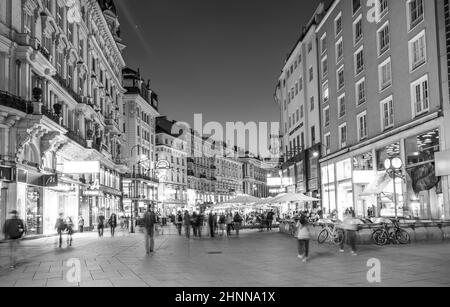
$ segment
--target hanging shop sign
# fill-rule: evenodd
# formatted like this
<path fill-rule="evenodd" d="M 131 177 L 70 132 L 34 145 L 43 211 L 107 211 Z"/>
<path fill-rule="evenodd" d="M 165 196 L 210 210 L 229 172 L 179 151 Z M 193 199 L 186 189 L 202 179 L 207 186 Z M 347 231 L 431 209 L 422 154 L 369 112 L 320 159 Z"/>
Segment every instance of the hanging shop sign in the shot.
<path fill-rule="evenodd" d="M 45 187 L 58 187 L 58 176 L 55 174 L 51 175 L 46 175 L 42 176 L 42 186 Z"/>

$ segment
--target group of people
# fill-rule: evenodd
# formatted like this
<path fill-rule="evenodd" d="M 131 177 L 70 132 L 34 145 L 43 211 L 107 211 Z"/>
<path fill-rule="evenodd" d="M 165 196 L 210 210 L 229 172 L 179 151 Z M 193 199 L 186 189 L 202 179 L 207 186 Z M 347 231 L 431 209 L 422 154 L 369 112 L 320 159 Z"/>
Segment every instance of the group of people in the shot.
<path fill-rule="evenodd" d="M 301 214 L 296 224 L 296 237 L 298 241 L 298 258 L 302 260 L 303 262 L 307 262 L 309 255 L 309 245 L 311 238 L 311 221 L 307 214 Z M 345 251 L 345 243 L 350 247 L 352 256 L 357 256 L 356 249 L 356 241 L 358 228 L 358 224 L 351 223 L 351 221 L 354 217 L 354 211 L 349 210 L 346 214 L 343 222 L 340 226 L 344 231 L 344 237 L 340 244 L 339 252 L 344 253 Z"/>
<path fill-rule="evenodd" d="M 187 238 L 191 238 L 191 228 L 192 228 L 194 237 L 201 237 L 203 228 L 206 221 L 208 227 L 210 236 L 214 237 L 217 235 L 224 236 L 226 230 L 227 236 L 231 236 L 232 231 L 235 231 L 237 236 L 239 236 L 239 230 L 242 224 L 243 219 L 237 211 L 233 216 L 233 212 L 224 212 L 220 214 L 214 213 L 211 210 L 206 219 L 203 215 L 196 212 L 192 213 L 192 216 L 187 210 L 183 214 L 180 210 L 175 217 L 175 222 L 178 233 L 181 237 L 183 228 Z"/>

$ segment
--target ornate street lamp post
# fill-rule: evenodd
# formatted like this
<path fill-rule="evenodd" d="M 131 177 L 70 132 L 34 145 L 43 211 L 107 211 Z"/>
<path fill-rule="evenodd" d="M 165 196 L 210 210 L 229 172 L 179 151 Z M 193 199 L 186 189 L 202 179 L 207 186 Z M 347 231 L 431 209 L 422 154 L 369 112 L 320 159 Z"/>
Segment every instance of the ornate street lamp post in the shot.
<path fill-rule="evenodd" d="M 394 184 L 394 197 L 395 215 L 395 219 L 399 218 L 398 217 L 398 204 L 397 195 L 396 178 L 404 178 L 402 172 L 403 162 L 400 158 L 396 157 L 397 158 L 390 158 L 386 159 L 384 164 L 386 171 L 393 180 Z"/>

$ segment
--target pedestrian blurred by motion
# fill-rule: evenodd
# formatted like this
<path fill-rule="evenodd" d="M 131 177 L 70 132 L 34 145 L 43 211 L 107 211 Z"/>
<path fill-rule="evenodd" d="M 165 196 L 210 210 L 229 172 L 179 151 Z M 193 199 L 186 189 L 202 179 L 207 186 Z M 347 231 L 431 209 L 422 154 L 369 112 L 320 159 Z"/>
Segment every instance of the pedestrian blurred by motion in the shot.
<path fill-rule="evenodd" d="M 59 248 L 63 247 L 62 246 L 62 237 L 64 232 L 67 228 L 67 226 L 64 218 L 63 213 L 60 213 L 55 225 L 55 228 L 59 237 Z"/>
<path fill-rule="evenodd" d="M 197 237 L 197 231 L 198 227 L 197 222 L 198 221 L 197 218 L 197 213 L 195 212 L 193 212 L 191 220 L 191 224 L 193 229 L 193 233 L 194 237 Z"/>
<path fill-rule="evenodd" d="M 243 219 L 240 215 L 237 211 L 234 217 L 234 226 L 236 233 L 237 236 L 239 236 L 239 232 Z"/>
<path fill-rule="evenodd" d="M 74 226 L 74 225 L 73 221 L 71 217 L 67 217 L 65 221 L 66 225 L 67 237 L 67 246 L 69 246 L 71 247 L 73 242 Z"/>
<path fill-rule="evenodd" d="M 218 217 L 217 213 L 214 213 L 213 217 L 213 221 L 214 233 L 218 235 L 218 221 L 219 217 Z"/>
<path fill-rule="evenodd" d="M 10 268 L 15 269 L 17 262 L 17 249 L 20 241 L 24 236 L 26 231 L 24 222 L 20 219 L 16 210 L 10 211 L 10 216 L 6 221 L 3 227 L 3 233 L 5 237 L 9 244 Z"/>
<path fill-rule="evenodd" d="M 105 222 L 105 216 L 102 214 L 100 214 L 97 219 L 97 226 L 99 237 L 103 237 Z"/>
<path fill-rule="evenodd" d="M 271 211 L 267 213 L 267 231 L 271 231 L 272 230 L 272 226 L 274 217 L 274 213 L 272 209 Z"/>
<path fill-rule="evenodd" d="M 182 234 L 183 218 L 181 211 L 180 210 L 177 214 L 176 219 L 176 225 L 178 232 L 179 236 L 183 235 Z"/>
<path fill-rule="evenodd" d="M 197 233 L 199 238 L 203 237 L 202 236 L 202 232 L 204 220 L 203 216 L 201 213 L 197 215 L 196 223 L 197 229 Z"/>
<path fill-rule="evenodd" d="M 227 236 L 231 236 L 231 233 L 233 221 L 233 217 L 231 212 L 229 212 L 226 216 L 226 222 L 227 232 Z"/>
<path fill-rule="evenodd" d="M 214 216 L 212 211 L 211 211 L 208 216 L 208 225 L 210 232 L 210 237 L 213 238 L 215 237 L 215 216 Z"/>
<path fill-rule="evenodd" d="M 219 223 L 221 232 L 221 234 L 219 235 L 224 236 L 224 232 L 226 227 L 226 217 L 224 213 L 222 212 L 219 219 Z"/>
<path fill-rule="evenodd" d="M 143 227 L 145 238 L 145 242 L 146 254 L 149 255 L 149 254 L 154 252 L 154 244 L 155 224 L 157 223 L 156 216 L 152 207 L 151 206 L 145 214 L 143 220 Z"/>
<path fill-rule="evenodd" d="M 190 232 L 191 222 L 191 218 L 188 211 L 186 210 L 185 212 L 183 221 L 184 225 L 186 238 L 190 239 Z"/>
<path fill-rule="evenodd" d="M 84 231 L 84 225 L 85 223 L 84 219 L 82 215 L 80 215 L 78 221 L 78 228 L 80 233 L 83 233 Z"/>
<path fill-rule="evenodd" d="M 345 232 L 343 240 L 341 241 L 340 250 L 341 254 L 345 252 L 344 247 L 346 242 L 351 249 L 351 253 L 353 256 L 357 256 L 356 249 L 356 239 L 357 235 L 358 227 L 357 221 L 353 219 L 351 212 L 349 212 L 349 215 L 344 218 L 344 222 L 341 224 L 341 228 L 344 229 Z"/>
<path fill-rule="evenodd" d="M 110 217 L 108 221 L 108 225 L 110 226 L 111 232 L 111 237 L 113 238 L 115 235 L 115 230 L 117 226 L 117 217 L 115 213 L 113 213 Z"/>
<path fill-rule="evenodd" d="M 309 245 L 311 236 L 310 235 L 310 231 L 308 222 L 308 218 L 304 215 L 301 215 L 300 219 L 298 221 L 296 226 L 297 230 L 298 248 L 298 258 L 302 260 L 303 262 L 307 262 L 309 255 Z"/>

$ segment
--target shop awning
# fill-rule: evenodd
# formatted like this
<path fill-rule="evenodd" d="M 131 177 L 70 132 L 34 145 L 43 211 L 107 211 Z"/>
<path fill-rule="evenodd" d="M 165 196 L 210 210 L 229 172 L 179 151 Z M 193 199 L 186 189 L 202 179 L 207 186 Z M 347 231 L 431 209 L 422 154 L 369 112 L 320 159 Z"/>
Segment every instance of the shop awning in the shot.
<path fill-rule="evenodd" d="M 369 196 L 378 195 L 382 193 L 386 188 L 392 180 L 388 174 L 384 173 L 377 176 L 376 176 L 375 180 L 368 185 L 363 192 L 358 195 L 360 196 Z"/>

